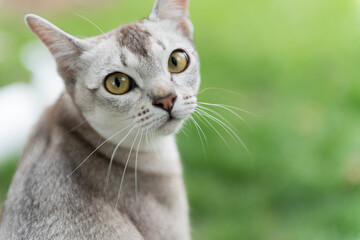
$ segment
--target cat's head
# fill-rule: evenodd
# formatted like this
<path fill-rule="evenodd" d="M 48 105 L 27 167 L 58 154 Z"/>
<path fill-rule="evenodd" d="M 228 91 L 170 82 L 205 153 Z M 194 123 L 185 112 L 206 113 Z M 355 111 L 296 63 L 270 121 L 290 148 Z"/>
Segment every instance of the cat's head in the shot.
<path fill-rule="evenodd" d="M 196 106 L 196 96 L 200 83 L 199 58 L 193 43 L 193 27 L 188 14 L 187 0 L 156 0 L 153 10 L 148 18 L 131 24 L 121 26 L 115 30 L 96 37 L 82 39 L 69 35 L 47 21 L 35 15 L 26 15 L 25 19 L 30 28 L 44 43 L 49 49 L 56 60 L 59 72 L 65 81 L 66 89 L 90 125 L 104 137 L 108 138 L 118 131 L 126 127 L 135 130 L 150 130 L 158 136 L 175 133 L 194 110 Z"/>

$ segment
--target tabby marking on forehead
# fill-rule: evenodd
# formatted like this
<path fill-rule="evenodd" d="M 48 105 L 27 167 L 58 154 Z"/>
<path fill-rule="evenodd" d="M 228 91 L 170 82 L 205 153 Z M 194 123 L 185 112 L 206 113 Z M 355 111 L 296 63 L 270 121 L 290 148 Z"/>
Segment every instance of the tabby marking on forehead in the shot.
<path fill-rule="evenodd" d="M 165 44 L 161 41 L 159 40 L 158 39 L 157 43 L 160 47 L 161 46 L 164 51 L 166 50 Z"/>
<path fill-rule="evenodd" d="M 120 56 L 121 61 L 124 66 L 127 67 L 128 66 L 127 61 L 127 60 L 126 56 L 123 52 Z"/>
<path fill-rule="evenodd" d="M 147 57 L 148 55 L 148 48 L 150 47 L 151 43 L 150 39 L 152 35 L 151 34 L 150 32 L 140 27 L 139 24 L 131 24 L 121 28 L 119 33 L 117 37 L 119 42 L 121 46 L 126 47 L 133 53 L 142 57 Z"/>

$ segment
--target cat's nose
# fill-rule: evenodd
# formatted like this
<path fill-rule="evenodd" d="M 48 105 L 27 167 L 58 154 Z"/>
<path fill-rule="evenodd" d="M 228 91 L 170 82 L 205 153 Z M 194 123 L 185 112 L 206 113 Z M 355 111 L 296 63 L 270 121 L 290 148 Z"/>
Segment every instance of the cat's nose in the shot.
<path fill-rule="evenodd" d="M 171 93 L 163 97 L 159 97 L 154 100 L 153 105 L 160 108 L 164 109 L 166 111 L 170 112 L 172 109 L 177 97 L 176 95 Z"/>

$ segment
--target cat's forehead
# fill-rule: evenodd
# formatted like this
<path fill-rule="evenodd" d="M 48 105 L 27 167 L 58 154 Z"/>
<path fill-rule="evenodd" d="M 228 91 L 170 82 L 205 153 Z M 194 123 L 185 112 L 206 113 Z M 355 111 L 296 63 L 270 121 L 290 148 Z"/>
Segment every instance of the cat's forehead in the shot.
<path fill-rule="evenodd" d="M 91 68 L 87 68 L 87 83 L 94 87 L 99 86 L 99 79 L 102 79 L 109 74 L 113 72 L 122 72 L 127 74 L 136 79 L 139 84 L 142 81 L 150 81 L 154 78 L 164 78 L 170 76 L 167 67 L 169 55 L 176 49 L 182 49 L 188 52 L 190 55 L 196 51 L 191 40 L 183 36 L 181 32 L 170 22 L 165 21 L 155 22 L 145 19 L 137 22 L 121 26 L 114 30 L 104 35 L 89 39 L 95 47 L 81 57 L 87 64 Z"/>
<path fill-rule="evenodd" d="M 123 26 L 118 29 L 115 33 L 116 39 L 121 47 L 125 47 L 134 54 L 143 57 L 147 57 L 151 49 L 151 45 L 153 36 L 152 37 L 151 29 L 144 24 L 144 21 L 135 23 Z"/>
<path fill-rule="evenodd" d="M 143 19 L 134 23 L 123 25 L 108 33 L 91 39 L 92 42 L 98 43 L 108 39 L 114 40 L 118 43 L 120 48 L 126 48 L 133 54 L 140 57 L 145 58 L 158 55 L 158 52 L 154 53 L 154 50 L 157 50 L 157 47 L 154 49 L 154 45 L 162 48 L 162 50 L 176 46 L 192 47 L 193 45 L 192 41 L 185 37 L 181 33 L 171 21 L 166 21 L 154 22 L 147 19 Z"/>

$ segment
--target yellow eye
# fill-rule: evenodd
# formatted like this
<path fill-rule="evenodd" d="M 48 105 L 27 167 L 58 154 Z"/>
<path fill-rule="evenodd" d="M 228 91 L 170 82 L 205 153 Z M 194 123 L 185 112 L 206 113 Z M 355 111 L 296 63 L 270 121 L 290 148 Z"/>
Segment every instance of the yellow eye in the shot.
<path fill-rule="evenodd" d="M 188 66 L 189 62 L 189 57 L 186 52 L 185 52 L 182 50 L 175 50 L 170 56 L 168 62 L 168 67 L 170 72 L 173 73 L 180 73 L 184 71 L 185 71 Z"/>
<path fill-rule="evenodd" d="M 109 75 L 108 75 L 105 80 L 105 86 L 108 91 L 113 94 L 118 95 L 124 94 L 130 90 L 131 90 L 132 85 L 132 81 L 130 77 L 122 73 L 113 73 Z"/>

